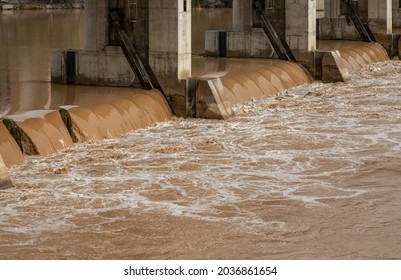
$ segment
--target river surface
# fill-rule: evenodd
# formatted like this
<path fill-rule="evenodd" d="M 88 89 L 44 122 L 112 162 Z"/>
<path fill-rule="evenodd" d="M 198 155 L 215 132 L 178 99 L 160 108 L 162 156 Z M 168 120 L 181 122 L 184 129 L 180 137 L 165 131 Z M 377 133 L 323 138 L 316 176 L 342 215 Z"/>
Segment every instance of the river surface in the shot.
<path fill-rule="evenodd" d="M 317 82 L 292 89 L 285 93 L 235 106 L 236 116 L 228 120 L 174 119 L 149 128 L 134 131 L 123 137 L 78 145 L 49 156 L 29 156 L 24 164 L 12 168 L 8 171 L 16 187 L 0 191 L 0 259 L 401 259 L 401 61 L 390 61 L 371 65 L 353 74 L 350 83 L 324 84 Z M 25 94 L 17 104 L 31 105 L 26 99 L 39 94 L 33 84 L 50 88 L 48 66 L 35 61 L 35 57 L 27 56 L 23 65 L 3 67 L 4 54 L 1 58 L 2 80 L 1 92 L 13 100 L 15 87 Z M 10 73 L 22 83 L 8 82 L 9 91 L 4 91 L 4 73 Z M 73 47 L 81 44 L 81 39 L 75 37 L 62 47 Z M 4 49 L 4 19 L 2 14 L 1 47 Z M 9 53 L 19 46 L 6 46 Z M 52 97 L 47 89 L 44 99 Z M 23 58 L 8 56 L 10 61 Z M 32 46 L 22 46 L 30 51 Z"/>

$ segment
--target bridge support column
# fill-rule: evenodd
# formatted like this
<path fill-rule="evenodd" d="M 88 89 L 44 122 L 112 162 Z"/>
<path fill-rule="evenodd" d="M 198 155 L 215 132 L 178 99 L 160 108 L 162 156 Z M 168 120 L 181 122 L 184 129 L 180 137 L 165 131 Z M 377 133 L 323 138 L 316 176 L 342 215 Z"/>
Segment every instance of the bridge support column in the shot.
<path fill-rule="evenodd" d="M 399 35 L 393 33 L 393 2 L 398 2 L 398 0 L 359 0 L 358 4 L 365 8 L 361 12 L 363 17 L 368 24 L 374 35 L 378 43 L 379 43 L 385 48 L 388 53 L 390 57 L 398 56 L 399 49 L 398 44 L 399 39 Z"/>
<path fill-rule="evenodd" d="M 253 27 L 253 1 L 233 0 L 233 31 L 238 32 L 245 32 L 249 33 L 250 32 L 252 27 Z"/>
<path fill-rule="evenodd" d="M 392 16 L 393 22 L 392 20 L 393 26 L 393 28 L 399 33 L 401 33 L 401 1 L 399 0 L 393 0 L 392 7 Z"/>
<path fill-rule="evenodd" d="M 118 22 L 144 63 L 149 64 L 170 102 L 175 113 L 180 116 L 185 110 L 185 80 L 191 76 L 191 0 L 140 0 L 136 1 L 98 0 L 85 0 L 85 45 L 84 50 L 53 50 L 52 55 L 51 77 L 53 83 L 82 84 L 116 86 L 139 86 L 139 81 L 132 70 L 120 46 L 121 41 L 111 22 L 111 13 L 116 18 L 116 12 Z"/>
<path fill-rule="evenodd" d="M 85 26 L 84 33 L 84 49 L 88 51 L 102 51 L 109 44 L 108 35 L 109 24 L 108 22 L 109 0 L 85 0 L 85 13 L 84 22 Z"/>
<path fill-rule="evenodd" d="M 286 40 L 292 50 L 303 52 L 304 51 L 314 51 L 316 48 L 316 0 L 300 0 L 296 1 L 290 0 L 286 0 Z"/>
<path fill-rule="evenodd" d="M 392 33 L 392 0 L 368 0 L 368 17 L 369 25 L 373 33 L 384 34 L 388 34 Z"/>
<path fill-rule="evenodd" d="M 180 116 L 185 115 L 186 102 L 185 95 L 185 89 L 186 81 L 191 75 L 191 0 L 149 0 L 149 63 L 170 102 L 175 114 Z"/>
<path fill-rule="evenodd" d="M 318 24 L 317 38 L 324 40 L 328 39 L 353 40 L 358 40 L 358 33 L 355 27 L 346 16 L 347 14 L 347 10 L 345 5 L 344 0 L 325 0 L 324 7 L 324 17 L 319 19 L 318 20 Z M 358 10 L 363 21 L 367 21 L 364 17 L 365 12 L 361 13 L 361 10 L 364 10 L 363 6 L 358 2 L 357 10 Z"/>
<path fill-rule="evenodd" d="M 351 0 L 362 22 L 367 23 L 375 38 L 387 51 L 391 57 L 398 53 L 398 37 L 392 33 L 393 20 L 394 2 L 398 2 L 398 0 Z M 325 17 L 318 20 L 318 38 L 323 39 L 361 40 L 361 38 L 353 23 L 349 20 L 346 4 L 344 0 L 325 0 Z"/>
<path fill-rule="evenodd" d="M 355 28 L 351 22 L 347 20 L 347 10 L 345 0 L 325 0 L 325 19 L 320 21 L 319 24 L 320 38 L 326 39 L 339 39 L 358 40 L 358 34 Z M 362 21 L 369 24 L 369 26 L 373 33 L 378 34 L 388 34 L 392 33 L 392 4 L 393 0 L 351 0 Z"/>
<path fill-rule="evenodd" d="M 393 33 L 393 2 L 399 2 L 399 0 L 363 0 L 368 2 L 368 18 L 369 26 L 375 36 L 377 41 L 386 49 L 390 57 L 400 56 L 400 49 L 399 45 L 400 35 Z M 395 14 L 397 16 L 398 12 L 398 8 Z"/>
<path fill-rule="evenodd" d="M 394 45 L 396 48 L 396 55 L 398 54 L 399 59 L 401 59 L 401 0 L 393 0 L 392 9 L 392 16 L 393 32 L 395 37 L 394 41 Z"/>
<path fill-rule="evenodd" d="M 315 75 L 315 61 L 316 39 L 316 0 L 300 0 L 296 1 L 290 0 L 285 0 L 285 38 L 294 55 L 298 62 L 308 69 L 309 72 Z"/>

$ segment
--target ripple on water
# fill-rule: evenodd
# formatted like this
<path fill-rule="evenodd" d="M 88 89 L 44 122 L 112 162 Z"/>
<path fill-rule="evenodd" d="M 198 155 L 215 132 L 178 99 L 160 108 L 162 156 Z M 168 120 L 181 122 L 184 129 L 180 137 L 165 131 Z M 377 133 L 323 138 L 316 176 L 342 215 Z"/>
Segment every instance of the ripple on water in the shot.
<path fill-rule="evenodd" d="M 400 76 L 394 68 L 401 69 L 400 62 L 389 62 L 370 66 L 346 85 L 315 83 L 294 88 L 283 98 L 266 98 L 235 106 L 236 117 L 225 121 L 188 119 L 174 119 L 151 128 L 138 130 L 120 138 L 79 145 L 48 157 L 31 157 L 25 164 L 9 169 L 16 188 L 0 193 L 1 212 L 0 219 L 1 232 L 9 234 L 39 234 L 43 232 L 60 232 L 70 229 L 100 232 L 110 231 L 109 225 L 132 215 L 166 213 L 171 216 L 201 221 L 226 223 L 252 234 L 263 234 L 268 228 L 280 231 L 290 230 L 294 225 L 290 217 L 304 212 L 315 213 L 361 197 L 372 196 L 379 181 L 371 179 L 357 179 L 370 174 L 371 170 L 363 168 L 370 161 L 378 162 L 400 157 L 401 129 L 401 105 L 400 85 L 395 82 L 384 82 L 383 79 L 395 80 L 392 76 L 382 75 L 382 70 Z M 394 179 L 400 174 L 395 171 L 386 173 Z M 391 185 L 393 180 L 378 176 Z"/>

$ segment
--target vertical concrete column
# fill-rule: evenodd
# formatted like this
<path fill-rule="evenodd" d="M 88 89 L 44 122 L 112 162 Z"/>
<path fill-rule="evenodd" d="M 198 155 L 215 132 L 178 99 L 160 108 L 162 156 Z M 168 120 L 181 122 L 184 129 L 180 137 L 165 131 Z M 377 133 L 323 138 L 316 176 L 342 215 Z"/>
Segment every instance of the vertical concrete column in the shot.
<path fill-rule="evenodd" d="M 323 18 L 324 16 L 325 4 L 325 0 L 316 0 L 316 4 L 317 18 Z"/>
<path fill-rule="evenodd" d="M 125 11 L 126 19 L 125 28 L 129 36 L 133 33 L 133 43 L 136 49 L 136 50 L 145 61 L 148 61 L 149 35 L 149 29 L 148 31 L 149 23 L 149 0 L 137 0 L 136 5 L 128 4 L 129 1 L 126 0 Z"/>
<path fill-rule="evenodd" d="M 392 12 L 393 22 L 393 27 L 398 29 L 401 28 L 401 1 L 399 0 L 393 0 Z M 399 29 L 397 33 L 401 32 L 400 31 Z"/>
<path fill-rule="evenodd" d="M 368 0 L 368 13 L 369 25 L 373 32 L 380 33 L 388 34 L 392 33 L 392 0 Z"/>
<path fill-rule="evenodd" d="M 295 50 L 304 51 L 312 51 L 316 50 L 316 0 L 286 0 L 286 39 L 291 49 Z"/>
<path fill-rule="evenodd" d="M 103 50 L 105 46 L 107 46 L 109 42 L 108 29 L 109 31 L 108 14 L 109 0 L 85 0 L 85 14 L 84 25 L 85 23 L 84 46 L 85 50 L 90 51 L 96 51 Z"/>
<path fill-rule="evenodd" d="M 191 77 L 191 0 L 149 0 L 149 63 L 166 94 L 169 98 L 173 108 L 185 108 L 185 84 L 183 80 Z M 176 114 L 181 115 L 178 111 L 174 110 Z"/>
<path fill-rule="evenodd" d="M 327 18 L 338 18 L 341 14 L 341 10 L 340 5 L 342 0 L 325 0 L 324 3 L 324 17 Z"/>
<path fill-rule="evenodd" d="M 251 0 L 233 0 L 233 31 L 240 32 L 250 32 L 251 29 L 253 24 L 253 1 Z"/>

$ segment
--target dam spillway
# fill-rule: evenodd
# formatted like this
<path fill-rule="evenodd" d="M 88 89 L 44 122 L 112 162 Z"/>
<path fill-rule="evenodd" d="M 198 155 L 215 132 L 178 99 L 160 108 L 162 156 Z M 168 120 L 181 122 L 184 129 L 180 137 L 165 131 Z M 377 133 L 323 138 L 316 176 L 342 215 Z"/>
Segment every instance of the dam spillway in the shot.
<path fill-rule="evenodd" d="M 385 61 L 353 73 L 349 83 L 324 84 L 320 82 L 299 86 L 282 95 L 268 97 L 233 106 L 237 116 L 226 120 L 178 118 L 119 137 L 91 143 L 86 142 L 64 152 L 41 157 L 28 157 L 25 163 L 12 167 L 9 171 L 16 187 L 0 192 L 0 250 L 2 258 L 67 259 L 189 259 L 201 256 L 208 259 L 227 258 L 256 259 L 362 259 L 400 258 L 400 248 L 394 245 L 399 241 L 401 195 L 399 186 L 401 149 L 400 82 L 401 65 L 399 61 Z"/>
<path fill-rule="evenodd" d="M 60 99 L 55 95 L 52 110 L 45 110 L 33 111 L 4 117 L 3 122 L 7 124 L 8 132 L 3 128 L 2 144 L 0 148 L 0 152 L 3 156 L 6 166 L 23 162 L 24 155 L 50 154 L 71 146 L 74 142 L 95 141 L 107 138 L 119 136 L 136 129 L 150 126 L 171 119 L 173 115 L 168 103 L 162 93 L 157 90 L 151 90 L 136 89 L 126 90 L 117 88 L 103 89 L 92 87 L 72 87 L 69 94 Z M 305 68 L 294 62 L 270 59 L 200 58 L 193 58 L 193 68 L 192 73 L 197 77 L 216 76 L 220 79 L 223 86 L 224 95 L 231 106 L 252 100 L 275 95 L 297 86 L 312 82 L 312 78 Z M 339 51 L 340 58 L 348 72 L 358 71 L 372 63 L 389 60 L 388 56 L 383 48 L 377 43 L 370 43 L 350 41 L 318 41 L 318 48 L 325 51 L 334 49 Z M 13 148 L 15 156 L 10 156 L 10 147 Z M 14 148 L 19 147 L 23 154 Z M 83 93 L 77 94 L 77 90 Z M 98 99 L 94 103 L 93 98 Z"/>
<path fill-rule="evenodd" d="M 46 92 L 46 94 L 37 94 L 36 98 L 30 93 L 25 92 L 24 88 L 27 81 L 12 84 L 1 82 L 2 92 L 11 94 L 11 89 L 14 93 L 10 99 L 16 100 L 18 95 L 14 92 L 21 92 L 21 101 L 12 101 L 11 111 L 7 112 L 13 123 L 9 127 L 24 127 L 29 133 L 25 133 L 25 154 L 47 154 L 71 146 L 71 142 L 94 141 L 123 134 L 128 131 L 166 120 L 171 118 L 168 106 L 160 110 L 161 99 L 156 102 L 152 101 L 157 94 L 153 92 L 148 93 L 139 89 L 132 90 L 139 93 L 135 98 L 131 98 L 132 92 L 121 88 L 111 88 L 84 86 L 66 86 L 53 84 L 50 89 L 48 84 L 35 82 L 31 83 L 34 92 Z M 192 57 L 192 77 L 213 76 L 220 78 L 225 97 L 229 104 L 233 105 L 268 96 L 279 94 L 290 88 L 311 82 L 311 78 L 302 66 L 295 63 L 262 58 L 200 58 Z M 336 40 L 317 40 L 317 47 L 318 51 L 326 51 L 338 50 L 341 62 L 347 72 L 359 70 L 371 63 L 387 60 L 388 56 L 379 44 L 354 41 Z M 2 126 L 4 132 L 2 138 L 2 148 L 7 166 L 21 162 L 25 156 L 20 152 L 16 151 L 15 156 L 6 156 L 9 151 L 19 146 L 24 151 L 23 144 L 14 141 Z M 32 145 L 32 138 L 40 137 L 36 130 L 29 127 L 39 126 L 39 121 L 41 129 L 52 129 L 53 133 L 48 132 L 52 137 L 44 137 L 42 140 L 45 145 Z M 65 112 L 62 116 L 65 127 L 61 126 L 62 121 L 58 118 L 57 123 L 47 123 L 46 117 L 28 118 L 36 114 L 48 114 L 59 115 L 53 110 Z M 2 58 L 8 67 L 19 64 L 13 59 L 15 50 L 7 49 L 3 54 L 12 54 Z M 4 23 L 9 24 L 12 28 L 16 23 L 12 17 L 5 17 Z M 14 70 L 3 75 L 12 81 Z M 77 13 L 73 12 L 74 21 L 78 23 Z M 164 116 L 159 118 L 159 111 Z M 54 136 L 59 129 L 58 136 Z M 79 44 L 74 41 L 74 46 Z"/>
<path fill-rule="evenodd" d="M 16 187 L 0 191 L 0 256 L 5 259 L 182 259 L 201 258 L 282 259 L 363 259 L 400 258 L 399 238 L 400 170 L 400 63 L 384 57 L 384 61 L 360 69 L 360 63 L 354 64 L 358 71 L 350 64 L 351 78 L 348 83 L 324 84 L 316 81 L 292 88 L 285 94 L 275 95 L 282 92 L 284 81 L 276 81 L 274 88 L 260 99 L 247 96 L 244 104 L 233 94 L 230 98 L 236 116 L 228 120 L 190 119 L 175 118 L 122 136 L 98 140 L 94 138 L 108 135 L 107 131 L 92 131 L 85 125 L 95 109 L 114 116 L 116 108 L 127 105 L 132 108 L 129 98 L 133 93 L 130 89 L 107 87 L 50 85 L 48 76 L 38 77 L 17 76 L 18 70 L 4 71 L 4 62 L 0 68 L 13 83 L 7 84 L 3 78 L 0 85 L 2 93 L 9 93 L 7 86 L 24 94 L 10 96 L 12 106 L 1 106 L 2 111 L 15 110 L 11 115 L 18 115 L 25 111 L 45 110 L 50 113 L 67 110 L 82 119 L 82 123 L 76 122 L 74 126 L 93 138 L 65 150 L 44 156 L 25 156 L 25 162 L 13 165 L 8 171 Z M 218 74 L 224 84 L 224 75 L 228 78 L 227 89 L 234 80 L 239 92 L 247 88 L 260 93 L 256 83 L 242 77 L 233 65 L 230 72 L 221 61 L 221 66 L 206 68 L 194 75 Z M 12 162 L 23 156 L 17 143 L 10 143 L 11 136 L 5 133 L 6 152 L 17 151 L 9 156 Z M 250 77 L 257 67 L 241 66 L 248 70 L 242 75 Z M 40 101 L 37 108 L 31 107 L 35 94 Z M 85 134 L 76 129 L 78 138 L 85 139 Z M 117 133 L 122 126 L 112 127 L 111 133 Z M 121 98 L 123 104 L 108 106 Z M 350 55 L 357 63 L 359 59 L 353 51 Z M 0 54 L 3 63 L 5 54 L 11 53 L 7 50 Z M 92 108 L 94 100 L 103 104 Z M 17 56 L 9 56 L 10 61 L 15 62 Z M 27 74 L 30 68 L 19 67 Z M 0 121 L 0 130 L 6 129 Z M 17 67 L 13 62 L 8 67 Z"/>
<path fill-rule="evenodd" d="M 4 156 L 6 166 L 22 163 L 23 159 L 21 152 L 26 155 L 47 155 L 72 146 L 74 142 L 94 141 L 119 136 L 136 129 L 148 127 L 164 121 L 170 120 L 173 116 L 168 104 L 161 92 L 137 89 L 132 91 L 126 98 L 116 97 L 108 103 L 98 102 L 85 106 L 80 106 L 73 104 L 57 109 L 32 111 L 19 114 L 6 116 L 2 123 L 2 144 L 0 148 L 0 153 Z"/>
<path fill-rule="evenodd" d="M 386 61 L 390 59 L 387 53 L 383 47 L 379 44 L 374 42 L 371 43 L 359 41 L 337 40 L 317 40 L 317 49 L 323 51 L 338 50 L 342 59 L 343 63 L 346 67 L 349 72 L 361 70 L 361 69 L 366 67 L 370 64 L 383 61 Z"/>
<path fill-rule="evenodd" d="M 301 66 L 293 62 L 278 60 L 268 59 L 214 58 L 196 58 L 192 60 L 194 65 L 192 73 L 196 76 L 212 75 L 217 72 L 221 80 L 228 99 L 233 104 L 243 103 L 254 99 L 258 99 L 263 97 L 272 96 L 282 92 L 287 89 L 311 82 L 312 80 L 308 72 Z"/>
<path fill-rule="evenodd" d="M 0 151 L 5 154 L 9 144 L 15 146 L 16 142 L 25 155 L 47 155 L 72 146 L 74 142 L 94 141 L 119 136 L 136 129 L 147 127 L 171 119 L 173 115 L 165 98 L 158 90 L 131 89 L 130 91 L 116 89 L 116 92 L 123 91 L 122 96 L 110 94 L 97 95 L 98 100 L 89 102 L 76 97 L 76 101 L 67 98 L 70 103 L 59 105 L 60 109 L 31 111 L 15 115 L 6 116 L 3 121 L 7 126 L 14 139 L 13 141 L 5 130 L 4 133 L 11 142 Z M 311 82 L 310 77 L 304 69 L 295 63 L 277 60 L 211 59 L 198 59 L 195 69 L 202 75 L 218 72 L 223 73 L 221 79 L 229 101 L 233 104 L 243 103 L 252 99 L 275 95 L 287 89 L 300 85 Z M 22 157 L 18 157 L 14 161 L 6 160 L 7 165 L 17 162 L 21 162 Z M 84 91 L 90 91 L 88 86 Z M 97 91 L 96 86 L 92 91 Z"/>

